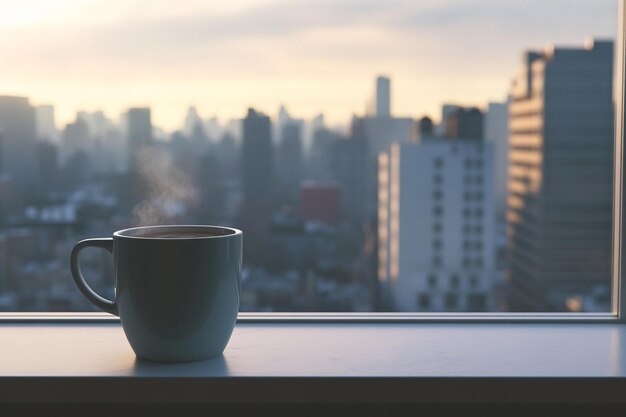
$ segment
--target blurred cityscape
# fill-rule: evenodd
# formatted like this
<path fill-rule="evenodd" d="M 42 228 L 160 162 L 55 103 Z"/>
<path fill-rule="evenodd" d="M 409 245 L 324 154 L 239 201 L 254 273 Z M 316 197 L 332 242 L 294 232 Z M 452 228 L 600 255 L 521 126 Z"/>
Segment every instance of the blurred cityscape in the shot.
<path fill-rule="evenodd" d="M 200 115 L 192 106 L 178 131 L 166 132 L 153 125 L 150 107 L 129 108 L 116 123 L 102 112 L 77 112 L 75 121 L 57 130 L 53 105 L 32 105 L 27 97 L 0 96 L 0 311 L 92 311 L 69 277 L 69 251 L 82 238 L 111 236 L 113 231 L 136 225 L 171 224 L 216 224 L 233 226 L 244 230 L 244 265 L 240 311 L 375 311 L 466 312 L 519 311 L 566 312 L 609 311 L 613 156 L 613 42 L 592 40 L 577 48 L 554 47 L 523 52 L 518 75 L 511 74 L 511 88 L 489 106 L 444 104 L 440 114 L 416 119 L 394 115 L 391 79 L 381 75 L 374 80 L 371 106 L 340 129 L 326 125 L 322 114 L 309 121 L 292 116 L 284 106 L 273 119 L 259 109 L 242 109 L 242 118 L 224 123 Z M 113 264 L 109 253 L 95 249 L 82 256 L 83 271 L 93 287 L 105 297 L 113 297 Z"/>

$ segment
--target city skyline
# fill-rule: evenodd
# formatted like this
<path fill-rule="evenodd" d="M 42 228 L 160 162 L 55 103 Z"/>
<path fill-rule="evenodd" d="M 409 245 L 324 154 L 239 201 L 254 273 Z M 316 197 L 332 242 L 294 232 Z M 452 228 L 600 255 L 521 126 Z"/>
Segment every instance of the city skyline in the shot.
<path fill-rule="evenodd" d="M 596 39 L 571 45 L 523 50 L 508 101 L 494 102 L 482 110 L 473 102 L 460 106 L 449 102 L 430 114 L 442 120 L 398 116 L 392 76 L 372 78 L 361 87 L 370 99 L 361 103 L 369 110 L 354 116 L 345 132 L 331 130 L 321 117 L 304 124 L 301 114 L 281 108 L 272 122 L 264 107 L 250 107 L 240 126 L 231 125 L 224 132 L 194 107 L 176 121 L 178 130 L 170 133 L 157 129 L 152 107 L 128 107 L 119 125 L 113 126 L 102 113 L 77 113 L 77 119 L 56 134 L 51 127 L 52 106 L 31 107 L 28 97 L 0 96 L 0 265 L 0 310 L 79 311 L 89 307 L 78 297 L 63 261 L 76 241 L 136 225 L 171 224 L 219 224 L 237 227 L 246 233 L 241 309 L 249 311 L 609 311 L 608 263 L 610 253 L 612 128 L 613 42 Z M 530 246 L 547 248 L 565 232 L 572 233 L 567 243 L 582 264 L 573 281 L 553 258 L 571 255 L 553 252 L 528 266 L 525 261 Z M 516 303 L 529 287 L 519 286 L 519 259 L 525 272 L 538 265 L 548 299 L 529 306 Z M 101 252 L 84 264 L 103 294 L 112 293 L 110 259 Z M 540 235 L 517 233 L 535 229 L 528 219 L 545 223 Z M 567 215 L 547 212 L 549 207 L 568 211 Z M 493 167 L 507 167 L 507 175 Z M 537 213 L 549 213 L 541 220 Z"/>
<path fill-rule="evenodd" d="M 204 5 L 201 1 L 159 6 L 142 2 L 66 2 L 65 7 L 53 7 L 34 0 L 7 5 L 0 20 L 0 37 L 0 53 L 7 57 L 3 70 L 3 94 L 31 97 L 32 104 L 55 104 L 58 128 L 74 120 L 75 112 L 101 110 L 114 120 L 129 107 L 151 106 L 155 125 L 170 131 L 179 127 L 189 105 L 195 105 L 202 116 L 217 116 L 221 121 L 244 117 L 247 106 L 272 113 L 284 102 L 296 116 L 310 119 L 322 111 L 331 125 L 348 123 L 352 114 L 363 114 L 371 90 L 370 81 L 375 75 L 384 74 L 393 79 L 393 114 L 416 118 L 426 113 L 436 117 L 441 103 L 475 104 L 486 105 L 490 99 L 503 100 L 520 60 L 519 50 L 542 48 L 549 43 L 578 46 L 586 35 L 604 39 L 615 35 L 615 3 L 586 0 L 541 4 L 542 13 L 532 13 L 533 5 L 487 1 L 479 5 L 457 0 L 425 5 L 399 1 L 296 3 L 264 1 Z"/>

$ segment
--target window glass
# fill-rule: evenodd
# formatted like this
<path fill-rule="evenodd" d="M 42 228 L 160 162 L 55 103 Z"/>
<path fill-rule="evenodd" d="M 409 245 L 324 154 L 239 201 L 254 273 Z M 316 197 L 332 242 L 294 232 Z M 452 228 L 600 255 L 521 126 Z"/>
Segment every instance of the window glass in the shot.
<path fill-rule="evenodd" d="M 71 280 L 68 260 L 71 247 L 82 238 L 111 236 L 113 231 L 136 225 L 173 224 L 217 224 L 243 229 L 244 258 L 241 282 L 241 311 L 362 311 L 610 312 L 610 276 L 613 155 L 613 79 L 616 2 L 608 0 L 532 0 L 524 2 L 441 0 L 433 2 L 384 0 L 292 1 L 258 0 L 165 2 L 108 0 L 26 1 L 0 2 L 0 47 L 2 82 L 0 86 L 0 311 L 93 311 Z M 88 281 L 102 297 L 114 298 L 113 261 L 108 253 L 95 249 L 86 251 L 81 261 Z"/>

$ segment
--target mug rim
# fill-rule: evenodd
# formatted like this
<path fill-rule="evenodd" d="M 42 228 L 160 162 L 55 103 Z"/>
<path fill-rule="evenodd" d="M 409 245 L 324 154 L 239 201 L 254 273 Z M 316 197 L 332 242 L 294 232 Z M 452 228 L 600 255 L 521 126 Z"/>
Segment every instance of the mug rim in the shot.
<path fill-rule="evenodd" d="M 117 238 L 145 240 L 195 240 L 214 239 L 227 238 L 239 235 L 242 235 L 242 231 L 238 229 L 224 226 L 204 225 L 154 225 L 150 226 L 138 226 L 119 230 L 114 232 L 113 236 Z M 211 230 L 215 230 L 221 232 L 227 231 L 229 233 L 203 236 L 185 237 L 160 237 L 150 236 L 132 235 L 128 233 L 147 229 L 166 229 L 186 229 L 187 231 L 200 230 L 204 231 Z"/>

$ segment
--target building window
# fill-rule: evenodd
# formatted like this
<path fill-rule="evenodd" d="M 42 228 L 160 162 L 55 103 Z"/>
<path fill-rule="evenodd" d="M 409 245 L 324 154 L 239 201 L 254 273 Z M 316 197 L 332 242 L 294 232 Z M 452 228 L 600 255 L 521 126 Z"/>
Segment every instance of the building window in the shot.
<path fill-rule="evenodd" d="M 427 278 L 427 282 L 429 287 L 432 288 L 436 288 L 437 284 L 437 276 L 434 274 L 429 274 Z"/>
<path fill-rule="evenodd" d="M 450 276 L 450 284 L 452 288 L 458 288 L 460 284 L 460 280 L 458 275 L 456 274 L 454 274 Z"/>
<path fill-rule="evenodd" d="M 470 287 L 474 288 L 478 287 L 479 281 L 479 280 L 478 276 L 474 275 L 471 275 L 469 278 L 469 283 Z"/>
<path fill-rule="evenodd" d="M 434 223 L 433 225 L 433 229 L 434 233 L 438 234 L 442 232 L 442 227 L 441 223 Z"/>
<path fill-rule="evenodd" d="M 441 267 L 442 265 L 442 260 L 440 256 L 434 256 L 432 259 L 432 263 L 434 267 Z"/>
<path fill-rule="evenodd" d="M 418 309 L 421 310 L 425 310 L 430 308 L 431 304 L 431 300 L 429 294 L 426 294 L 422 293 L 417 295 L 417 301 Z"/>
<path fill-rule="evenodd" d="M 482 208 L 478 208 L 474 210 L 474 216 L 478 218 L 481 218 L 483 216 L 483 212 Z"/>
<path fill-rule="evenodd" d="M 443 160 L 441 158 L 437 158 L 433 161 L 435 168 L 441 168 L 443 165 Z"/>
<path fill-rule="evenodd" d="M 483 312 L 487 310 L 487 304 L 485 295 L 476 294 L 472 294 L 468 296 L 468 311 L 473 312 Z"/>
<path fill-rule="evenodd" d="M 447 310 L 455 310 L 458 306 L 458 298 L 456 294 L 454 293 L 447 293 L 445 297 L 445 305 Z"/>
<path fill-rule="evenodd" d="M 433 183 L 437 185 L 440 185 L 443 181 L 443 177 L 440 175 L 438 174 L 433 177 Z"/>
<path fill-rule="evenodd" d="M 443 213 L 443 207 L 441 206 L 435 206 L 433 209 L 433 214 L 436 216 L 441 216 Z"/>
<path fill-rule="evenodd" d="M 432 241 L 432 246 L 435 251 L 441 250 L 442 246 L 442 242 L 440 240 L 436 239 Z"/>
<path fill-rule="evenodd" d="M 435 190 L 432 195 L 434 200 L 441 200 L 442 198 L 442 192 L 438 190 Z"/>

